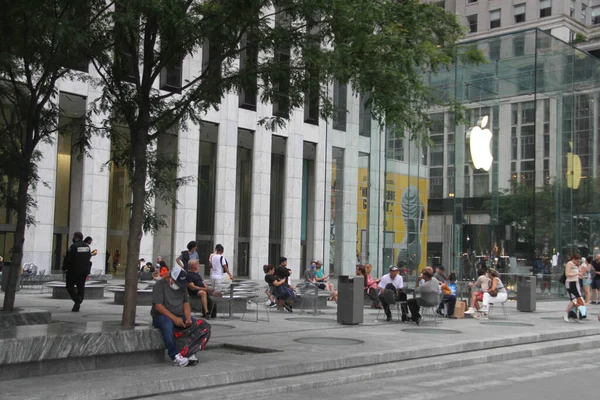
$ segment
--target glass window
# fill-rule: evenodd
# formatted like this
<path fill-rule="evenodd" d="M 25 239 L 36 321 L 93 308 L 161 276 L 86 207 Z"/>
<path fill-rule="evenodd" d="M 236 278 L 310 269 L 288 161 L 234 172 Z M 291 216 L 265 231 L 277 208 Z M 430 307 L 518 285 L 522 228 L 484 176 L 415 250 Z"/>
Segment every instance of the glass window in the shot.
<path fill-rule="evenodd" d="M 501 26 L 501 9 L 497 9 L 495 10 L 490 11 L 490 29 L 492 29 L 497 28 Z"/>
<path fill-rule="evenodd" d="M 359 135 L 367 137 L 371 137 L 371 124 L 372 116 L 371 111 L 367 104 L 368 99 L 368 95 L 360 95 L 359 121 Z"/>
<path fill-rule="evenodd" d="M 570 11 L 570 17 L 574 18 L 575 16 L 575 0 L 571 0 Z"/>
<path fill-rule="evenodd" d="M 540 18 L 551 16 L 552 12 L 552 0 L 540 0 Z"/>
<path fill-rule="evenodd" d="M 443 9 L 445 9 L 445 1 L 439 1 L 436 3 L 435 4 Z"/>
<path fill-rule="evenodd" d="M 467 0 L 469 1 L 466 3 L 471 4 L 477 3 L 477 0 Z"/>
<path fill-rule="evenodd" d="M 467 16 L 467 20 L 469 31 L 470 33 L 474 33 L 477 32 L 477 21 L 478 17 L 476 14 L 474 15 Z"/>
<path fill-rule="evenodd" d="M 473 197 L 479 197 L 487 195 L 489 192 L 489 176 L 488 172 L 476 170 L 473 174 Z"/>
<path fill-rule="evenodd" d="M 581 22 L 585 24 L 587 19 L 587 6 L 586 4 L 582 4 L 581 9 Z"/>
<path fill-rule="evenodd" d="M 535 123 L 535 105 L 533 101 L 530 102 L 526 102 L 522 103 L 521 110 L 521 124 Z"/>
<path fill-rule="evenodd" d="M 429 187 L 430 191 L 429 196 L 431 198 L 443 198 L 443 168 L 431 168 L 430 170 Z"/>
<path fill-rule="evenodd" d="M 334 112 L 333 117 L 333 128 L 338 130 L 345 131 L 346 129 L 347 100 L 347 88 L 346 84 L 343 84 L 337 80 L 334 82 L 333 99 Z"/>
<path fill-rule="evenodd" d="M 489 43 L 489 59 L 493 61 L 498 60 L 500 59 L 501 45 L 501 41 L 499 40 L 494 40 Z"/>
<path fill-rule="evenodd" d="M 525 53 L 525 38 L 523 35 L 519 35 L 513 38 L 514 57 L 520 57 L 524 55 Z"/>
<path fill-rule="evenodd" d="M 550 135 L 546 134 L 545 133 L 543 137 L 544 139 L 544 157 L 549 157 L 550 149 Z"/>
<path fill-rule="evenodd" d="M 515 23 L 520 23 L 525 22 L 526 12 L 526 8 L 525 4 L 514 5 L 514 13 Z"/>
<path fill-rule="evenodd" d="M 593 7 L 591 13 L 591 24 L 594 25 L 600 24 L 600 6 L 595 6 L 597 7 Z"/>

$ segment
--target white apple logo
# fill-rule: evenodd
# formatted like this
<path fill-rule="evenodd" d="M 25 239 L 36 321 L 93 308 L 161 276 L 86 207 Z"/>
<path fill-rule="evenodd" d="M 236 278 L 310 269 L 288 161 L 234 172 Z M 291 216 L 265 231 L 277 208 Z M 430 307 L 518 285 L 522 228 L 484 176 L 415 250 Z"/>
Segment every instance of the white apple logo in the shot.
<path fill-rule="evenodd" d="M 481 169 L 485 171 L 489 171 L 493 161 L 493 157 L 491 153 L 491 146 L 492 132 L 488 129 L 481 129 L 486 128 L 489 118 L 487 115 L 479 119 L 476 126 L 469 128 L 466 134 L 466 138 L 469 144 L 472 162 L 475 169 Z"/>

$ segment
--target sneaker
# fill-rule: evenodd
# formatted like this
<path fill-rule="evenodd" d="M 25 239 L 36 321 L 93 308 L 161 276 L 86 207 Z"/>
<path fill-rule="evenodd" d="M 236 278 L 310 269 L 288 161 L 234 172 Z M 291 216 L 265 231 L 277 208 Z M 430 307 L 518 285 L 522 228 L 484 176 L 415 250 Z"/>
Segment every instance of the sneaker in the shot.
<path fill-rule="evenodd" d="M 415 321 L 416 325 L 418 326 L 422 320 L 422 316 L 419 316 Z"/>
<path fill-rule="evenodd" d="M 392 315 L 390 314 L 388 315 L 386 315 L 386 321 L 389 322 L 392 320 Z"/>
<path fill-rule="evenodd" d="M 483 313 L 487 313 L 488 311 L 488 307 L 484 305 L 483 305 L 480 310 Z"/>
<path fill-rule="evenodd" d="M 285 303 L 284 304 L 284 308 L 287 312 L 292 313 L 293 313 L 292 307 L 289 304 Z"/>
<path fill-rule="evenodd" d="M 278 305 L 274 302 L 272 302 L 269 304 L 269 308 L 276 308 L 277 306 Z"/>
<path fill-rule="evenodd" d="M 199 362 L 195 355 L 191 355 L 193 356 L 188 357 L 188 362 L 187 366 L 194 366 L 198 364 Z"/>
<path fill-rule="evenodd" d="M 79 303 L 75 303 L 72 308 L 72 312 L 79 312 L 80 308 L 80 304 Z"/>
<path fill-rule="evenodd" d="M 173 362 L 173 364 L 174 366 L 183 367 L 187 366 L 189 362 L 189 359 L 180 355 L 181 354 L 177 354 L 174 359 Z"/>
<path fill-rule="evenodd" d="M 480 312 L 480 313 L 475 314 L 474 317 L 475 318 L 479 320 L 489 320 L 488 315 L 489 314 Z"/>
<path fill-rule="evenodd" d="M 443 312 L 439 309 L 436 309 L 436 312 L 438 315 L 443 317 L 444 316 Z"/>
<path fill-rule="evenodd" d="M 474 308 L 472 307 L 471 307 L 463 314 L 472 315 L 470 314 L 475 314 L 476 312 Z"/>
<path fill-rule="evenodd" d="M 570 319 L 568 314 L 564 314 L 563 318 L 565 322 L 570 322 Z"/>

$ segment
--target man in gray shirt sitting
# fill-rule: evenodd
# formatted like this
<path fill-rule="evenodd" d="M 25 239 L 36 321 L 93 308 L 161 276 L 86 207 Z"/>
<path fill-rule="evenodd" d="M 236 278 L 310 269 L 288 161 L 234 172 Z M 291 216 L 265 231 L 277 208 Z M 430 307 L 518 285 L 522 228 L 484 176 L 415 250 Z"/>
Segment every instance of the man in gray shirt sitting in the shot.
<path fill-rule="evenodd" d="M 428 268 L 422 270 L 421 278 L 424 282 L 422 284 L 420 278 L 418 278 L 415 290 L 415 293 L 420 295 L 425 298 L 438 296 L 435 304 L 439 303 L 439 295 L 441 291 L 440 283 L 437 279 L 433 277 L 432 271 Z M 422 318 L 419 312 L 420 307 L 419 306 L 416 298 L 410 298 L 407 302 L 411 315 L 413 321 L 418 325 Z"/>
<path fill-rule="evenodd" d="M 167 278 L 157 281 L 153 288 L 152 295 L 152 307 L 151 312 L 154 327 L 160 329 L 166 346 L 169 357 L 173 360 L 175 366 L 186 367 L 192 360 L 192 364 L 197 361 L 193 355 L 191 359 L 182 356 L 177 352 L 174 331 L 175 327 L 185 328 L 190 326 L 193 322 L 187 289 L 188 284 L 186 271 L 176 265 L 171 271 Z"/>

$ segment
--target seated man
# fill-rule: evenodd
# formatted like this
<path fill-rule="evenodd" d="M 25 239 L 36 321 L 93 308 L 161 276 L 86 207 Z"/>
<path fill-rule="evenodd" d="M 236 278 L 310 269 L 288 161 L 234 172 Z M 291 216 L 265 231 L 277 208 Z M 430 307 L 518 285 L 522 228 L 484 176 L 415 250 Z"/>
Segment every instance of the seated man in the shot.
<path fill-rule="evenodd" d="M 175 366 L 186 367 L 191 361 L 197 363 L 197 359 L 193 356 L 188 358 L 183 356 L 177 352 L 174 333 L 175 327 L 184 328 L 191 326 L 194 322 L 191 316 L 191 309 L 188 294 L 186 289 L 188 284 L 186 272 L 181 268 L 176 266 L 171 271 L 167 278 L 157 281 L 152 292 L 152 306 L 151 313 L 154 327 L 160 329 L 166 346 L 169 357 L 173 360 Z"/>
<path fill-rule="evenodd" d="M 379 284 L 379 288 L 382 289 L 379 295 L 379 298 L 385 312 L 387 321 L 391 321 L 392 315 L 389 307 L 390 295 L 397 301 L 406 301 L 407 297 L 403 290 L 403 278 L 399 274 L 399 269 L 395 266 L 391 266 L 389 269 L 389 273 L 381 277 Z M 402 311 L 402 319 L 404 322 L 407 318 L 407 309 L 404 303 L 401 307 Z"/>
<path fill-rule="evenodd" d="M 207 287 L 199 273 L 199 260 L 195 259 L 190 259 L 188 262 L 187 280 L 188 284 L 188 293 L 192 296 L 196 296 L 200 297 L 203 310 L 202 317 L 205 318 L 216 317 L 216 305 L 210 296 L 216 291 Z"/>
<path fill-rule="evenodd" d="M 414 293 L 424 295 L 439 294 L 441 290 L 439 281 L 433 277 L 433 274 L 431 268 L 426 268 L 422 270 L 421 277 L 417 279 L 417 281 Z M 418 324 L 420 323 L 422 317 L 419 313 L 420 308 L 417 302 L 417 298 L 412 298 L 407 301 L 408 307 L 410 309 L 412 320 Z"/>
<path fill-rule="evenodd" d="M 437 312 L 439 315 L 444 316 L 443 310 L 444 308 L 445 303 L 447 307 L 447 312 L 446 317 L 452 319 L 456 319 L 453 314 L 455 309 L 457 298 L 452 292 L 451 288 L 446 283 L 442 283 L 440 287 L 443 293 L 443 297 L 442 301 L 439 306 Z"/>

